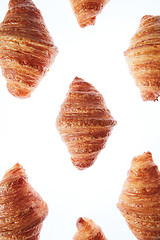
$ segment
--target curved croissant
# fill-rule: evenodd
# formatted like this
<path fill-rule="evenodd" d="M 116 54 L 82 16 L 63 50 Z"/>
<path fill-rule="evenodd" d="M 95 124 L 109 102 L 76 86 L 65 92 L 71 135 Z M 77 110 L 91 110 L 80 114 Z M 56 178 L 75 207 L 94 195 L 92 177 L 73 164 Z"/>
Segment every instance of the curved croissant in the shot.
<path fill-rule="evenodd" d="M 131 40 L 129 48 L 124 54 L 125 54 L 132 76 L 136 79 L 136 85 L 140 88 L 141 94 L 144 101 L 157 101 L 160 94 L 160 36 L 160 16 L 154 16 L 146 15 L 141 19 L 141 23 L 136 33 Z"/>
<path fill-rule="evenodd" d="M 49 68 L 57 54 L 57 49 L 54 45 L 53 41 L 46 27 L 42 16 L 40 12 L 31 0 L 10 0 L 9 4 L 9 8 L 3 21 L 0 26 L 0 64 L 2 68 L 2 73 L 7 81 L 7 87 L 10 93 L 16 97 L 25 98 L 29 97 L 38 84 L 40 80 L 44 75 Z"/>
<path fill-rule="evenodd" d="M 84 217 L 85 218 L 80 217 L 77 221 L 77 224 L 76 222 L 78 232 L 74 235 L 73 240 L 107 240 L 107 239 L 99 226 L 95 224 L 92 220 L 89 219 Z"/>
<path fill-rule="evenodd" d="M 61 109 L 56 121 L 57 127 L 62 138 L 66 143 L 71 156 L 71 160 L 76 167 L 81 170 L 89 167 L 92 165 L 100 151 L 104 148 L 106 142 L 113 128 L 116 124 L 116 122 L 111 115 L 110 111 L 106 107 L 104 100 L 101 94 L 90 84 L 86 82 L 81 78 L 75 77 L 75 78 L 70 85 L 68 94 L 64 102 L 61 107 Z"/>
<path fill-rule="evenodd" d="M 110 0 L 70 0 L 71 4 L 72 7 L 78 22 L 80 26 L 81 27 L 83 28 L 87 26 L 88 25 L 94 25 L 96 20 L 96 16 L 100 13 L 103 8 L 108 2 Z"/>
<path fill-rule="evenodd" d="M 47 204 L 43 201 L 39 195 L 31 186 L 28 181 L 27 175 L 21 165 L 17 163 L 14 167 L 7 171 L 4 176 L 0 184 L 0 240 L 9 240 L 13 239 L 22 240 L 38 240 L 40 235 L 40 231 L 42 227 L 43 220 L 44 220 L 48 213 L 48 209 Z"/>
<path fill-rule="evenodd" d="M 131 230 L 135 236 L 139 240 L 160 240 L 160 174 L 158 170 L 158 167 L 154 164 L 151 153 L 147 152 L 140 156 L 136 157 L 133 159 L 130 171 L 128 172 L 128 176 L 123 186 L 122 192 L 120 196 L 119 201 L 117 206 L 125 218 Z"/>

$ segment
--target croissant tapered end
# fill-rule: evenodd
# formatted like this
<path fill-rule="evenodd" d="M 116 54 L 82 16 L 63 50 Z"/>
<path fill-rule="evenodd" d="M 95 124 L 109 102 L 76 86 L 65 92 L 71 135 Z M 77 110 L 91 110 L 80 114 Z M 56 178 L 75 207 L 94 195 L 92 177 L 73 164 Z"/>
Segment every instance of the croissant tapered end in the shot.
<path fill-rule="evenodd" d="M 33 4 L 34 5 L 32 0 L 10 0 L 8 5 L 8 9 L 10 9 L 16 5 L 19 4 L 17 5 L 22 4 Z"/>
<path fill-rule="evenodd" d="M 66 98 L 63 104 L 62 104 L 60 112 L 57 118 L 56 124 L 59 132 L 62 138 L 66 144 L 70 153 L 72 162 L 73 162 L 74 166 L 81 170 L 89 167 L 93 164 L 99 153 L 104 147 L 107 140 L 110 135 L 113 128 L 116 124 L 116 122 L 111 115 L 110 111 L 106 107 L 104 100 L 101 94 L 90 84 L 84 81 L 83 79 L 76 77 L 70 85 L 68 93 Z"/>
<path fill-rule="evenodd" d="M 147 152 L 140 156 L 134 158 L 132 162 L 130 171 L 128 172 L 128 176 L 124 184 L 117 206 L 120 211 L 125 218 L 126 222 L 127 222 L 129 227 L 135 236 L 139 240 L 160 240 L 160 174 L 158 170 L 158 167 L 154 164 L 151 153 Z"/>
<path fill-rule="evenodd" d="M 103 8 L 107 3 L 110 0 L 77 0 L 70 0 L 71 4 L 72 7 L 78 22 L 80 26 L 81 27 L 83 28 L 87 26 L 88 25 L 94 25 L 96 20 L 96 16 L 100 13 Z"/>
<path fill-rule="evenodd" d="M 21 98 L 25 98 L 29 97 L 49 68 L 53 62 L 59 50 L 55 46 L 51 37 L 46 27 L 42 16 L 40 12 L 31 0 L 10 0 L 9 4 L 9 8 L 3 21 L 0 26 L 0 64 L 2 69 L 2 73 L 7 81 L 7 87 L 10 93 L 14 96 Z"/>
<path fill-rule="evenodd" d="M 160 94 L 160 36 L 160 16 L 155 16 L 147 15 L 142 18 L 139 28 L 136 33 L 131 40 L 130 45 L 128 50 L 124 53 L 126 57 L 130 71 L 136 82 L 136 84 L 139 88 L 141 92 L 142 99 L 145 101 L 157 101 Z"/>
<path fill-rule="evenodd" d="M 84 217 L 85 218 L 80 217 L 77 221 L 77 228 L 78 232 L 74 235 L 73 240 L 107 240 L 107 239 L 99 226 L 94 223 L 93 221 L 89 219 Z"/>
<path fill-rule="evenodd" d="M 48 208 L 46 203 L 42 199 L 38 193 L 32 188 L 28 181 L 27 175 L 21 165 L 17 163 L 14 167 L 7 171 L 0 183 L 0 240 L 8 240 L 15 239 L 20 240 L 24 239 L 31 240 L 38 240 L 40 236 L 40 232 L 42 227 L 43 221 L 46 217 L 48 213 Z"/>

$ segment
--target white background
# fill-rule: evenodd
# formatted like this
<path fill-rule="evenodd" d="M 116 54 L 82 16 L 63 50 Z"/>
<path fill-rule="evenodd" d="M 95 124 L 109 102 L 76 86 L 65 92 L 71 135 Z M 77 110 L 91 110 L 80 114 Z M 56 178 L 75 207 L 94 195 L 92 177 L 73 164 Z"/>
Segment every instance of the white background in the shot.
<path fill-rule="evenodd" d="M 18 162 L 25 168 L 31 184 L 40 194 L 47 203 L 49 208 L 49 214 L 44 223 L 41 233 L 41 240 L 71 240 L 76 230 L 76 221 L 80 216 L 90 218 L 101 227 L 108 240 L 134 240 L 134 237 L 116 206 L 119 196 L 133 157 L 147 151 L 151 151 L 156 164 L 160 165 L 160 126 L 160 102 L 143 102 L 139 90 L 130 74 L 123 53 L 128 47 L 131 38 L 137 30 L 141 18 L 147 14 L 159 15 L 160 11 L 160 0 L 136 0 L 132 1 L 124 0 L 110 0 L 101 13 L 97 18 L 96 25 L 81 29 L 78 24 L 71 8 L 69 0 L 34 0 L 35 4 L 41 11 L 47 26 L 59 51 L 54 63 L 47 74 L 29 99 L 17 99 L 7 91 L 5 78 L 0 74 L 0 178 L 4 176 L 5 171 Z M 94 85 L 103 96 L 109 109 L 117 123 L 105 147 L 101 152 L 93 166 L 81 172 L 72 165 L 66 145 L 62 142 L 55 125 L 55 121 L 70 84 L 76 75 L 80 77 Z M 7 10 L 8 1 L 1 0 L 0 19 L 2 21 Z"/>

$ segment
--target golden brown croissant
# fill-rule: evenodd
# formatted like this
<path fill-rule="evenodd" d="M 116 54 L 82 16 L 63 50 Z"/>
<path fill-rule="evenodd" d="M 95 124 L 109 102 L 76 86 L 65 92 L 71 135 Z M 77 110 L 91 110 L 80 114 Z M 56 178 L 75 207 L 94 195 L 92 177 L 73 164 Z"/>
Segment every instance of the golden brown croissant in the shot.
<path fill-rule="evenodd" d="M 3 21 L 0 26 L 0 64 L 2 68 L 2 73 L 7 81 L 7 85 L 9 92 L 13 95 L 21 98 L 25 98 L 30 96 L 32 91 L 33 91 L 52 63 L 56 55 L 58 50 L 54 45 L 53 41 L 46 27 L 42 16 L 40 12 L 31 0 L 10 0 L 9 4 L 9 8 L 7 13 Z"/>
<path fill-rule="evenodd" d="M 79 24 L 82 28 L 87 26 L 88 25 L 94 25 L 96 20 L 96 16 L 100 13 L 103 8 L 108 2 L 110 0 L 70 0 L 71 4 L 72 7 L 76 17 Z"/>
<path fill-rule="evenodd" d="M 104 100 L 101 94 L 90 84 L 86 82 L 81 78 L 75 77 L 75 78 L 70 85 L 68 94 L 64 102 L 61 107 L 61 109 L 56 121 L 57 127 L 62 138 L 65 142 L 71 155 L 71 159 L 73 163 L 77 168 L 81 170 L 87 168 L 91 166 L 95 160 L 101 149 L 103 149 L 108 138 L 116 122 L 111 115 L 110 111 L 106 107 Z"/>
<path fill-rule="evenodd" d="M 82 217 L 77 220 L 77 226 L 78 232 L 74 235 L 73 240 L 107 240 L 107 239 L 99 226 L 95 224 L 92 220 L 89 219 L 84 217 L 83 219 Z"/>
<path fill-rule="evenodd" d="M 139 240 L 160 240 L 160 174 L 158 170 L 158 167 L 154 164 L 151 153 L 147 152 L 140 156 L 134 158 L 132 162 L 130 171 L 128 172 L 128 176 L 123 186 L 122 192 L 120 196 L 119 201 L 117 206 L 125 218 L 127 223 L 128 223 L 129 227 L 135 236 Z"/>
<path fill-rule="evenodd" d="M 44 220 L 48 213 L 48 208 L 46 203 L 42 199 L 39 195 L 31 186 L 28 181 L 27 175 L 21 165 L 17 163 L 15 166 L 6 172 L 0 184 L 0 240 L 9 240 L 13 239 L 20 240 L 38 240 L 40 235 L 40 231 L 42 227 L 43 220 Z"/>
<path fill-rule="evenodd" d="M 132 38 L 130 44 L 129 49 L 124 53 L 126 57 L 132 76 L 136 79 L 136 85 L 140 88 L 141 94 L 144 101 L 157 101 L 160 94 L 160 16 L 153 16 L 147 15 L 142 18 L 139 28 L 136 33 Z"/>

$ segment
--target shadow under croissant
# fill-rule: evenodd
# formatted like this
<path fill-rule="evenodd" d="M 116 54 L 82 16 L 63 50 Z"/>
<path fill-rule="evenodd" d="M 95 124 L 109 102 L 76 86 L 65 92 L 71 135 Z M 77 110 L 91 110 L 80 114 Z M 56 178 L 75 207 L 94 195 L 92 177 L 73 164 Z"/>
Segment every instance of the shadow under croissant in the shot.
<path fill-rule="evenodd" d="M 156 16 L 146 15 L 141 20 L 140 25 L 137 31 L 131 40 L 128 50 L 124 52 L 131 74 L 135 80 L 136 84 L 139 88 L 141 92 L 142 99 L 145 101 L 157 101 L 160 94 L 160 37 L 160 16 Z"/>
<path fill-rule="evenodd" d="M 25 171 L 19 163 L 17 163 L 10 169 L 6 172 L 0 184 L 0 220 L 1 218 L 0 225 L 0 239 L 3 240 L 16 239 L 20 240 L 24 239 L 31 240 L 38 240 L 40 236 L 40 232 L 42 227 L 43 222 L 46 217 L 48 213 L 48 208 L 46 203 L 42 199 L 39 194 L 35 191 L 29 183 L 28 178 Z"/>
<path fill-rule="evenodd" d="M 21 98 L 26 98 L 30 96 L 52 64 L 58 52 L 57 48 L 54 44 L 53 40 L 48 31 L 40 11 L 36 7 L 32 0 L 9 0 L 9 7 L 4 19 L 0 26 L 0 64 L 2 69 L 2 73 L 7 81 L 7 87 L 10 93 L 14 96 Z"/>
<path fill-rule="evenodd" d="M 130 229 L 138 240 L 160 240 L 160 173 L 157 166 L 153 163 L 152 155 L 149 151 L 145 153 L 136 157 L 132 160 L 131 167 L 128 173 L 128 177 L 124 183 L 120 197 L 117 206 L 120 211 L 124 217 Z"/>
<path fill-rule="evenodd" d="M 77 230 L 78 230 L 76 234 L 74 235 L 73 240 L 107 240 L 107 239 L 99 226 L 97 225 L 91 220 L 85 217 L 84 218 L 80 217 L 77 221 L 76 226 L 77 224 Z"/>
<path fill-rule="evenodd" d="M 61 109 L 57 118 L 56 123 L 57 128 L 63 140 L 66 144 L 70 153 L 72 162 L 77 169 L 82 170 L 92 166 L 100 151 L 104 148 L 107 141 L 111 133 L 113 128 L 117 123 L 113 118 L 109 110 L 106 106 L 103 97 L 94 87 L 94 86 L 80 78 L 76 77 L 75 78 L 70 85 L 66 98 L 61 106 Z"/>

